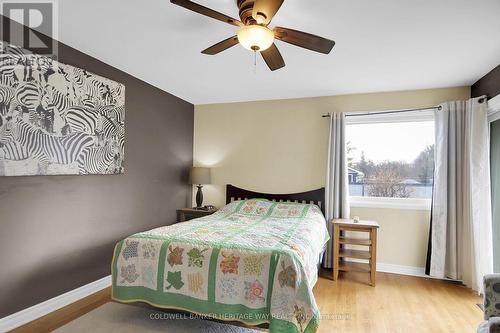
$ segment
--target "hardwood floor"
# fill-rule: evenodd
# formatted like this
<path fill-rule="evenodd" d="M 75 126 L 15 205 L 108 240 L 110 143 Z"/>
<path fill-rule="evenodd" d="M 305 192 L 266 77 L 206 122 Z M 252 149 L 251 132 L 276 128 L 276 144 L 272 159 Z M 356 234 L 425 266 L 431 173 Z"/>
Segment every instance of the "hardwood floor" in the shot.
<path fill-rule="evenodd" d="M 349 272 L 342 273 L 337 281 L 331 281 L 331 271 L 323 271 L 314 289 L 314 293 L 323 318 L 317 333 L 337 332 L 350 333 L 395 333 L 402 332 L 448 333 L 475 332 L 478 324 L 482 319 L 482 312 L 477 305 L 483 300 L 470 290 L 456 283 L 437 280 L 382 273 L 377 273 L 377 287 L 372 287 L 367 284 L 369 278 L 368 274 Z M 110 301 L 110 287 L 97 293 L 14 330 L 14 332 L 49 332 L 105 303 Z"/>
<path fill-rule="evenodd" d="M 377 273 L 377 287 L 366 285 L 368 278 L 364 273 L 344 272 L 336 282 L 329 279 L 330 272 L 321 272 L 324 277 L 320 279 L 314 289 L 314 293 L 323 318 L 318 333 L 335 332 L 354 332 L 387 333 L 407 332 L 416 333 L 423 332 L 436 333 L 440 332 L 447 333 L 476 332 L 477 326 L 481 322 L 483 314 L 476 303 L 482 303 L 482 299 L 469 289 L 459 284 L 445 281 L 384 273 Z"/>

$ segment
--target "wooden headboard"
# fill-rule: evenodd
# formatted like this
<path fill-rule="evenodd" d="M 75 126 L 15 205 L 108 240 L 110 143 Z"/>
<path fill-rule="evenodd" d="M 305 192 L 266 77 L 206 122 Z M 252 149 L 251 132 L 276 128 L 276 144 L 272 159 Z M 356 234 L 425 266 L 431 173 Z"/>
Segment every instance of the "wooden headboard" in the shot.
<path fill-rule="evenodd" d="M 284 194 L 275 194 L 256 192 L 244 189 L 228 184 L 226 187 L 226 204 L 227 204 L 235 200 L 239 200 L 257 198 L 261 198 L 270 200 L 278 202 L 289 202 L 308 203 L 312 203 L 318 205 L 323 213 L 325 213 L 324 209 L 325 195 L 325 188 L 322 188 L 310 191 L 298 193 Z"/>

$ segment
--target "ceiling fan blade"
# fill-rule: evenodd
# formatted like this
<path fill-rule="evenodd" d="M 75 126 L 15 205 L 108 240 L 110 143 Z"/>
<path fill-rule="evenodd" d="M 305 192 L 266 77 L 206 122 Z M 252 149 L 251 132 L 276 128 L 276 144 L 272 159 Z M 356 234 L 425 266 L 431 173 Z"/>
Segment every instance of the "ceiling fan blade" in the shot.
<path fill-rule="evenodd" d="M 216 44 L 202 51 L 203 54 L 212 55 L 218 54 L 219 53 L 225 50 L 238 44 L 238 40 L 237 36 L 233 36 Z"/>
<path fill-rule="evenodd" d="M 252 16 L 259 24 L 265 24 L 265 25 L 269 24 L 281 6 L 284 0 L 255 0 L 253 7 Z"/>
<path fill-rule="evenodd" d="M 275 38 L 288 43 L 304 48 L 314 51 L 326 54 L 330 53 L 335 43 L 334 41 L 318 36 L 311 34 L 299 31 L 281 27 L 275 27 L 273 30 L 275 34 Z"/>
<path fill-rule="evenodd" d="M 285 63 L 278 49 L 274 43 L 269 48 L 265 50 L 260 52 L 263 58 L 270 69 L 272 71 L 274 71 L 281 68 L 285 66 Z"/>
<path fill-rule="evenodd" d="M 230 17 L 226 15 L 211 9 L 188 0 L 171 0 L 171 3 L 175 4 L 203 15 L 231 24 L 237 26 L 243 26 L 242 22 L 236 19 Z"/>

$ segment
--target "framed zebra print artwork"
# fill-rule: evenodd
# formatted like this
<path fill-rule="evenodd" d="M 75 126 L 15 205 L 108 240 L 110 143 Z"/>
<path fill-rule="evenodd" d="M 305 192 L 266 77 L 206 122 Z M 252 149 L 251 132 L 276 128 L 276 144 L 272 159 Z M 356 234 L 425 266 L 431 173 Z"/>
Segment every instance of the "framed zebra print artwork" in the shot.
<path fill-rule="evenodd" d="M 45 175 L 119 174 L 124 172 L 125 108 L 125 89 L 124 85 L 79 68 L 64 64 L 47 57 L 35 54 L 0 40 L 0 176 Z"/>

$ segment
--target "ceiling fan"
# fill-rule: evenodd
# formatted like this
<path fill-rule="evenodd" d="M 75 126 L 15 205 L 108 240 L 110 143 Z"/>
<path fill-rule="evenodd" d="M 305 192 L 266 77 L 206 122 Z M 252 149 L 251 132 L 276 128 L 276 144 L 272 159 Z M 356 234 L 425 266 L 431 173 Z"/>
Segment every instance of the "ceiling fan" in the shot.
<path fill-rule="evenodd" d="M 334 41 L 311 34 L 299 31 L 281 27 L 275 27 L 271 30 L 268 26 L 275 15 L 281 6 L 284 0 L 236 0 L 239 11 L 240 20 L 235 19 L 206 7 L 188 0 L 171 0 L 172 3 L 206 16 L 231 24 L 240 28 L 239 32 L 235 35 L 216 44 L 202 51 L 203 54 L 214 55 L 234 46 L 239 43 L 244 47 L 249 50 L 260 53 L 268 66 L 273 71 L 279 69 L 285 66 L 284 60 L 274 42 L 275 38 L 281 41 L 314 51 L 326 54 L 330 53 L 335 43 Z"/>

